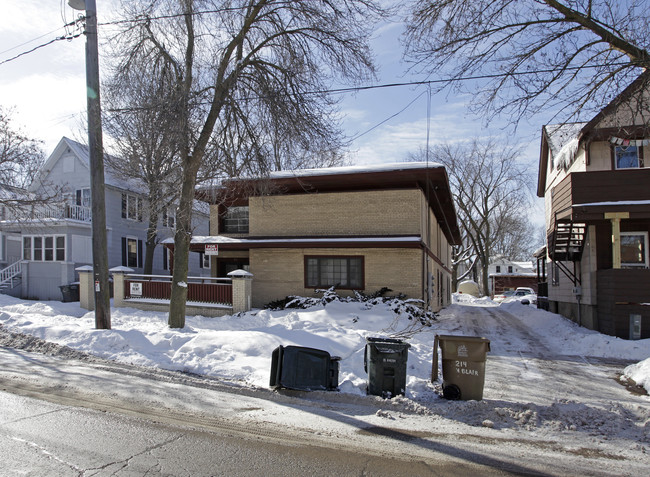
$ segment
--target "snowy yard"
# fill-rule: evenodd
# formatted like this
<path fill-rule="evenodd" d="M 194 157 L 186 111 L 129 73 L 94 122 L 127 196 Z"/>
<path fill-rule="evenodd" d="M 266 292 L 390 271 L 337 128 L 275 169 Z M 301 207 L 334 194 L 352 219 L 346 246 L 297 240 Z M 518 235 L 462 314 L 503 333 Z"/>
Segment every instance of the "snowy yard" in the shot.
<path fill-rule="evenodd" d="M 0 295 L 0 324 L 5 331 L 22 333 L 121 363 L 208 375 L 235 388 L 262 393 L 269 403 L 246 418 L 343 435 L 350 432 L 349 421 L 415 433 L 423 439 L 455 439 L 463 441 L 463 449 L 498 446 L 485 453 L 511 460 L 524 455 L 529 468 L 564 469 L 580 464 L 586 474 L 596 473 L 625 475 L 650 463 L 650 397 L 626 390 L 624 373 L 648 389 L 650 385 L 650 340 L 627 341 L 583 329 L 559 316 L 517 303 L 497 305 L 487 299 L 476 300 L 462 295 L 429 327 L 395 314 L 394 305 L 334 302 L 309 308 L 278 311 L 260 310 L 239 316 L 218 318 L 188 317 L 184 330 L 169 330 L 165 313 L 143 312 L 128 308 L 112 310 L 112 331 L 94 330 L 94 314 L 80 309 L 77 303 L 27 302 Z M 446 401 L 439 396 L 440 383 L 430 384 L 433 338 L 435 334 L 482 336 L 492 341 L 486 365 L 486 382 L 483 401 Z M 342 358 L 339 379 L 340 392 L 272 393 L 268 391 L 271 352 L 278 346 L 298 345 L 321 349 Z M 411 345 L 408 356 L 406 396 L 387 400 L 365 394 L 367 376 L 362 365 L 367 336 L 400 337 Z M 326 402 L 322 415 L 299 419 L 288 407 L 271 405 L 289 398 L 311 403 Z M 183 397 L 186 403 L 193 401 L 188 394 Z"/>

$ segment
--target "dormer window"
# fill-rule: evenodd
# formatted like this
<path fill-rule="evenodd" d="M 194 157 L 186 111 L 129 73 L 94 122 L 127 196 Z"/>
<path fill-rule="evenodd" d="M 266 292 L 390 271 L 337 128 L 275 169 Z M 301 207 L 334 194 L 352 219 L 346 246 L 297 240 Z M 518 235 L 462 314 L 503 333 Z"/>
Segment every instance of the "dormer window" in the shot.
<path fill-rule="evenodd" d="M 644 168 L 643 146 L 628 144 L 630 145 L 618 145 L 614 146 L 614 151 L 615 169 L 619 170 L 620 169 Z"/>

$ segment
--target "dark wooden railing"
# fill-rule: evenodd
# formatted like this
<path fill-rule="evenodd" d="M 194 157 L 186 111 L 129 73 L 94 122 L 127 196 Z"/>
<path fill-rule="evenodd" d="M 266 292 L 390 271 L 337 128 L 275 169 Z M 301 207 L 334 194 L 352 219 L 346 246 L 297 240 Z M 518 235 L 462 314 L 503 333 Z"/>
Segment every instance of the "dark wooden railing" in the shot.
<path fill-rule="evenodd" d="M 188 289 L 187 302 L 193 302 L 232 305 L 232 286 L 231 279 L 227 278 L 197 277 L 188 277 L 187 283 Z M 169 300 L 171 293 L 171 277 L 162 275 L 147 275 L 129 274 L 125 276 L 125 299 L 138 298 Z"/>

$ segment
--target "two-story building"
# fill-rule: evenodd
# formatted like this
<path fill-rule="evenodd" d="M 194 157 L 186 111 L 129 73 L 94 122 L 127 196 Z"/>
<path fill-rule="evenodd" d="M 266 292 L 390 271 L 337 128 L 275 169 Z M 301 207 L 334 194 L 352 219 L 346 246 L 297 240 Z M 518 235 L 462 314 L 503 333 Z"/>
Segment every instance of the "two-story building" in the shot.
<path fill-rule="evenodd" d="M 445 168 L 441 164 L 421 163 L 401 163 L 359 167 L 344 167 L 278 172 L 262 179 L 226 181 L 219 187 L 197 191 L 197 197 L 211 205 L 211 237 L 195 237 L 191 247 L 195 251 L 211 253 L 213 276 L 223 277 L 234 269 L 247 269 L 253 274 L 253 307 L 259 307 L 290 295 L 317 296 L 316 290 L 334 286 L 342 295 L 357 291 L 369 294 L 388 286 L 394 295 L 400 294 L 423 301 L 435 311 L 449 304 L 451 299 L 451 246 L 461 243 L 456 214 Z"/>
<path fill-rule="evenodd" d="M 543 278 L 540 284 L 540 295 L 547 294 L 549 308 L 589 328 L 618 337 L 633 339 L 650 338 L 650 263 L 648 253 L 650 225 L 650 162 L 647 158 L 650 142 L 648 73 L 644 73 L 589 122 L 543 126 L 537 195 L 545 198 L 547 239 L 547 248 L 539 253 Z"/>
<path fill-rule="evenodd" d="M 92 225 L 89 156 L 88 147 L 64 137 L 55 148 L 23 196 L 27 196 L 52 185 L 61 186 L 65 196 L 52 202 L 20 206 L 4 211 L 0 225 L 0 285 L 5 293 L 24 298 L 46 300 L 62 300 L 60 287 L 78 281 L 76 268 L 85 265 L 92 265 Z M 108 258 L 109 268 L 122 265 L 131 268 L 137 273 L 142 273 L 147 229 L 146 188 L 135 181 L 120 179 L 107 163 L 105 167 L 105 192 Z M 152 274 L 168 275 L 170 266 L 168 252 L 163 246 L 155 248 Z M 169 211 L 161 216 L 158 233 L 161 239 L 173 236 L 174 212 Z M 208 232 L 208 213 L 196 211 L 196 233 L 203 235 Z M 191 274 L 203 274 L 203 257 L 195 254 L 191 259 Z"/>
<path fill-rule="evenodd" d="M 491 295 L 500 294 L 507 290 L 514 290 L 518 287 L 529 287 L 537 292 L 537 273 L 533 262 L 512 261 L 502 256 L 495 256 L 490 262 L 488 268 L 489 291 Z"/>

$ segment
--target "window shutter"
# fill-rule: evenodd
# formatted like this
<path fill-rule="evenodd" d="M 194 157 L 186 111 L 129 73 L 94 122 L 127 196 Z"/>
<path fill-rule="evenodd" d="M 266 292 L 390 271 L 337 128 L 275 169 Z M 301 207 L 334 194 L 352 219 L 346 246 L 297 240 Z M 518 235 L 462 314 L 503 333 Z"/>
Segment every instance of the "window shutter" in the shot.
<path fill-rule="evenodd" d="M 199 252 L 199 268 L 204 268 L 204 254 L 203 252 Z"/>
<path fill-rule="evenodd" d="M 122 212 L 121 214 L 122 218 L 126 218 L 127 216 L 127 199 L 126 194 L 122 193 Z"/>
<path fill-rule="evenodd" d="M 162 248 L 163 256 L 163 270 L 168 270 L 168 265 L 167 248 L 163 246 Z"/>
<path fill-rule="evenodd" d="M 138 266 L 140 269 L 143 265 L 142 248 L 143 241 L 142 240 L 138 240 L 137 243 L 138 251 L 137 249 L 138 255 Z"/>
<path fill-rule="evenodd" d="M 127 266 L 127 246 L 126 237 L 122 237 L 121 241 L 122 245 L 122 266 Z"/>

